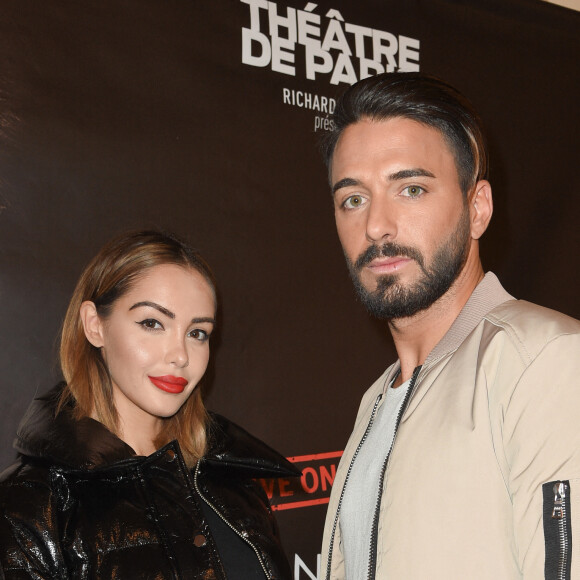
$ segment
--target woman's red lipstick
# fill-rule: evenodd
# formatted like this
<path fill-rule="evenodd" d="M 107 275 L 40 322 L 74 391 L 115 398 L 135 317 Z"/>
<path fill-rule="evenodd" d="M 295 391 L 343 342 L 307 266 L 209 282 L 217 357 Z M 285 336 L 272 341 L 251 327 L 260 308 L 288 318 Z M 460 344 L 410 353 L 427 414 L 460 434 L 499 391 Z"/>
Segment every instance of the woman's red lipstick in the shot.
<path fill-rule="evenodd" d="M 169 393 L 174 394 L 182 393 L 188 383 L 186 379 L 180 377 L 176 377 L 171 375 L 165 375 L 163 376 L 155 377 L 149 376 L 150 381 L 157 387 L 162 390 Z"/>

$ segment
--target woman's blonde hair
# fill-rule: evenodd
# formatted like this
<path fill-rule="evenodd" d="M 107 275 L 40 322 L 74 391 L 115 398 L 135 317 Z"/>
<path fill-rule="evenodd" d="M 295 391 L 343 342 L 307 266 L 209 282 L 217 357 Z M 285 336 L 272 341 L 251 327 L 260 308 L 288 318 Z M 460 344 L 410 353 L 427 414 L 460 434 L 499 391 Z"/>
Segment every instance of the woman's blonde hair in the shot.
<path fill-rule="evenodd" d="M 128 292 L 138 279 L 151 268 L 158 265 L 171 264 L 193 269 L 203 275 L 216 297 L 216 286 L 214 277 L 207 263 L 199 253 L 171 234 L 152 230 L 123 233 L 105 245 L 84 270 L 77 284 L 68 307 L 63 324 L 60 348 L 60 364 L 66 383 L 58 407 L 59 413 L 66 405 L 74 404 L 74 418 L 94 417 L 114 433 L 118 435 L 118 415 L 114 404 L 111 378 L 100 351 L 86 339 L 80 314 L 81 303 L 91 300 L 95 305 L 99 316 L 104 319 L 108 317 L 116 300 Z M 192 465 L 204 454 L 206 447 L 206 430 L 209 419 L 201 397 L 201 391 L 198 386 L 177 413 L 164 421 L 162 430 L 154 442 L 157 448 L 177 438 L 187 464 Z"/>

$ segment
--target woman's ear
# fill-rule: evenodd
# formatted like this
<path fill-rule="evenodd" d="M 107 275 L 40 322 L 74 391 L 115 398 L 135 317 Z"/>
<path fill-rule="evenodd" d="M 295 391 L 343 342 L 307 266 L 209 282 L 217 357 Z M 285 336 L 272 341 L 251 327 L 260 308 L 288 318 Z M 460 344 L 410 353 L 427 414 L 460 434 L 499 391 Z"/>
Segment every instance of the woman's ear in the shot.
<path fill-rule="evenodd" d="M 91 301 L 86 301 L 81 304 L 80 311 L 80 316 L 83 326 L 85 335 L 88 341 L 94 346 L 98 348 L 104 346 L 103 329 L 103 323 L 97 312 L 95 304 Z"/>
<path fill-rule="evenodd" d="M 471 235 L 473 239 L 478 240 L 486 230 L 492 217 L 493 209 L 493 203 L 491 186 L 487 180 L 482 180 L 477 182 L 470 199 L 469 204 L 471 223 Z"/>

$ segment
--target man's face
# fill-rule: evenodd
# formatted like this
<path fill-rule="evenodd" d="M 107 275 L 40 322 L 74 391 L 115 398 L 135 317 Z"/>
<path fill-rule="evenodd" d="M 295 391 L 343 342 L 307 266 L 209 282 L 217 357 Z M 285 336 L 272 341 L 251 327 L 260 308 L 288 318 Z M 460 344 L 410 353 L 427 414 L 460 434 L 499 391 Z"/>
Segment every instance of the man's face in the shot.
<path fill-rule="evenodd" d="M 470 214 L 459 184 L 454 158 L 442 135 L 434 129 L 405 118 L 394 118 L 384 121 L 363 120 L 346 128 L 338 141 L 333 157 L 331 174 L 337 229 L 351 275 L 360 298 L 373 315 L 385 319 L 396 319 L 410 316 L 427 308 L 447 292 L 463 268 L 469 251 L 471 239 Z"/>

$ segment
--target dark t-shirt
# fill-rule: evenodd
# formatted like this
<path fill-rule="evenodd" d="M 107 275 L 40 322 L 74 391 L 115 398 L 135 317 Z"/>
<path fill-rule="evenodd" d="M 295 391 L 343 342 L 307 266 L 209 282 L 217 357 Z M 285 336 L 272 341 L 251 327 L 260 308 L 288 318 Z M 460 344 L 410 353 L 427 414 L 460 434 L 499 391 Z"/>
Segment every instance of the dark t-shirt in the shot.
<path fill-rule="evenodd" d="M 225 570 L 228 580 L 264 580 L 264 573 L 257 556 L 249 545 L 235 532 L 204 502 L 200 501 L 201 508 L 209 524 L 213 538 L 217 546 L 221 561 Z"/>

